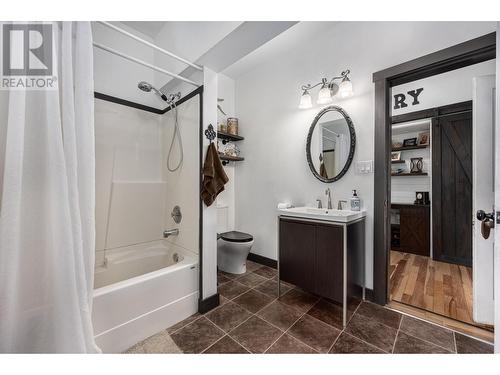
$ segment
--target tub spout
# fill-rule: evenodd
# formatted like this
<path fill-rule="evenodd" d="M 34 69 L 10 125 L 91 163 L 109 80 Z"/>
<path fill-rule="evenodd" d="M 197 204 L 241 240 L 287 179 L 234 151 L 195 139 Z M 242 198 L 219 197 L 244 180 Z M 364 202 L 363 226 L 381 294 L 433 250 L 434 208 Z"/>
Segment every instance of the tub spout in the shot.
<path fill-rule="evenodd" d="M 163 237 L 166 238 L 167 238 L 173 235 L 178 235 L 179 233 L 179 229 L 175 228 L 177 229 L 167 230 L 166 229 L 163 233 Z"/>

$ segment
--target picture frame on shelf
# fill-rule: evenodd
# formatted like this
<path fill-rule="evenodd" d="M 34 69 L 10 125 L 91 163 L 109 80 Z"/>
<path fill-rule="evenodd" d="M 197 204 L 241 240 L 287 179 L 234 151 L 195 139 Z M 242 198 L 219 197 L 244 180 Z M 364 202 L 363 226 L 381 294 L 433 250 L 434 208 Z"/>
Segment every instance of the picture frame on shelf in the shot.
<path fill-rule="evenodd" d="M 417 146 L 417 137 L 415 137 L 413 138 L 404 139 L 403 143 L 403 147 Z"/>
<path fill-rule="evenodd" d="M 395 151 L 391 152 L 391 161 L 400 161 L 401 159 L 401 151 Z"/>
<path fill-rule="evenodd" d="M 428 131 L 424 132 L 422 132 L 418 134 L 418 144 L 419 146 L 428 145 L 430 144 L 430 132 Z"/>

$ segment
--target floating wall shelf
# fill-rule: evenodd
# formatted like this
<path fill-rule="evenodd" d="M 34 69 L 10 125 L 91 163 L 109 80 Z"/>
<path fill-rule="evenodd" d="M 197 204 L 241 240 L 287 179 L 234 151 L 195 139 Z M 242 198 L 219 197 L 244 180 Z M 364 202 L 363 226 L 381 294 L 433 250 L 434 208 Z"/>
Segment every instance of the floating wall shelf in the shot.
<path fill-rule="evenodd" d="M 423 149 L 429 147 L 428 145 L 418 145 L 414 146 L 410 146 L 402 147 L 392 148 L 392 151 L 404 151 L 408 150 Z"/>
<path fill-rule="evenodd" d="M 229 141 L 239 141 L 244 140 L 244 137 L 237 135 L 227 133 L 219 131 L 217 133 L 218 138 L 222 140 L 223 144 L 225 144 Z"/>
<path fill-rule="evenodd" d="M 221 140 L 222 140 L 223 145 L 231 141 L 233 142 L 240 141 L 244 140 L 244 137 L 237 135 L 231 134 L 224 132 L 218 131 L 217 133 L 217 137 Z M 219 153 L 219 156 L 222 161 L 222 165 L 226 165 L 231 161 L 242 161 L 245 159 L 242 157 L 230 156 Z"/>
<path fill-rule="evenodd" d="M 225 165 L 229 163 L 231 161 L 242 161 L 245 159 L 242 157 L 230 156 L 219 153 L 219 156 L 222 161 L 222 164 Z"/>
<path fill-rule="evenodd" d="M 396 177 L 409 176 L 426 176 L 429 174 L 427 173 L 421 172 L 423 173 L 393 173 L 390 175 Z"/>
<path fill-rule="evenodd" d="M 405 160 L 395 160 L 390 162 L 393 164 L 402 164 L 406 162 Z"/>

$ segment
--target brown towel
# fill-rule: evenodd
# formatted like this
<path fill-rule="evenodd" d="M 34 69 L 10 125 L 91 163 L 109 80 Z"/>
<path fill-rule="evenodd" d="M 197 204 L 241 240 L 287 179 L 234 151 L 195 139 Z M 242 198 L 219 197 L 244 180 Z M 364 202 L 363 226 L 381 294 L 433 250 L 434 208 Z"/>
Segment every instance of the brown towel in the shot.
<path fill-rule="evenodd" d="M 224 170 L 216 148 L 213 142 L 209 146 L 206 156 L 203 169 L 203 186 L 201 196 L 205 204 L 209 207 L 214 201 L 218 194 L 224 190 L 224 186 L 229 180 Z"/>

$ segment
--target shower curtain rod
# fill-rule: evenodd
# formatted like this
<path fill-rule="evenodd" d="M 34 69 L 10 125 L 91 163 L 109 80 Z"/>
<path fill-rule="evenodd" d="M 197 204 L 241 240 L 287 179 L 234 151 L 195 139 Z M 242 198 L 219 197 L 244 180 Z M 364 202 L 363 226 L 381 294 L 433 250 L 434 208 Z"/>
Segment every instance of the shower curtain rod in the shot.
<path fill-rule="evenodd" d="M 96 22 L 114 30 L 135 40 L 156 50 L 162 53 L 186 64 L 198 70 L 202 71 L 203 69 L 202 67 L 191 62 L 164 49 L 159 47 L 156 45 L 140 38 L 137 36 L 110 23 L 105 21 L 96 21 Z"/>
<path fill-rule="evenodd" d="M 93 45 L 98 48 L 116 55 L 124 58 L 131 61 L 147 67 L 159 72 L 163 73 L 171 77 L 176 78 L 180 80 L 190 84 L 198 88 L 200 85 L 193 81 L 179 75 L 158 67 L 136 58 L 125 54 L 109 47 L 93 41 Z"/>

